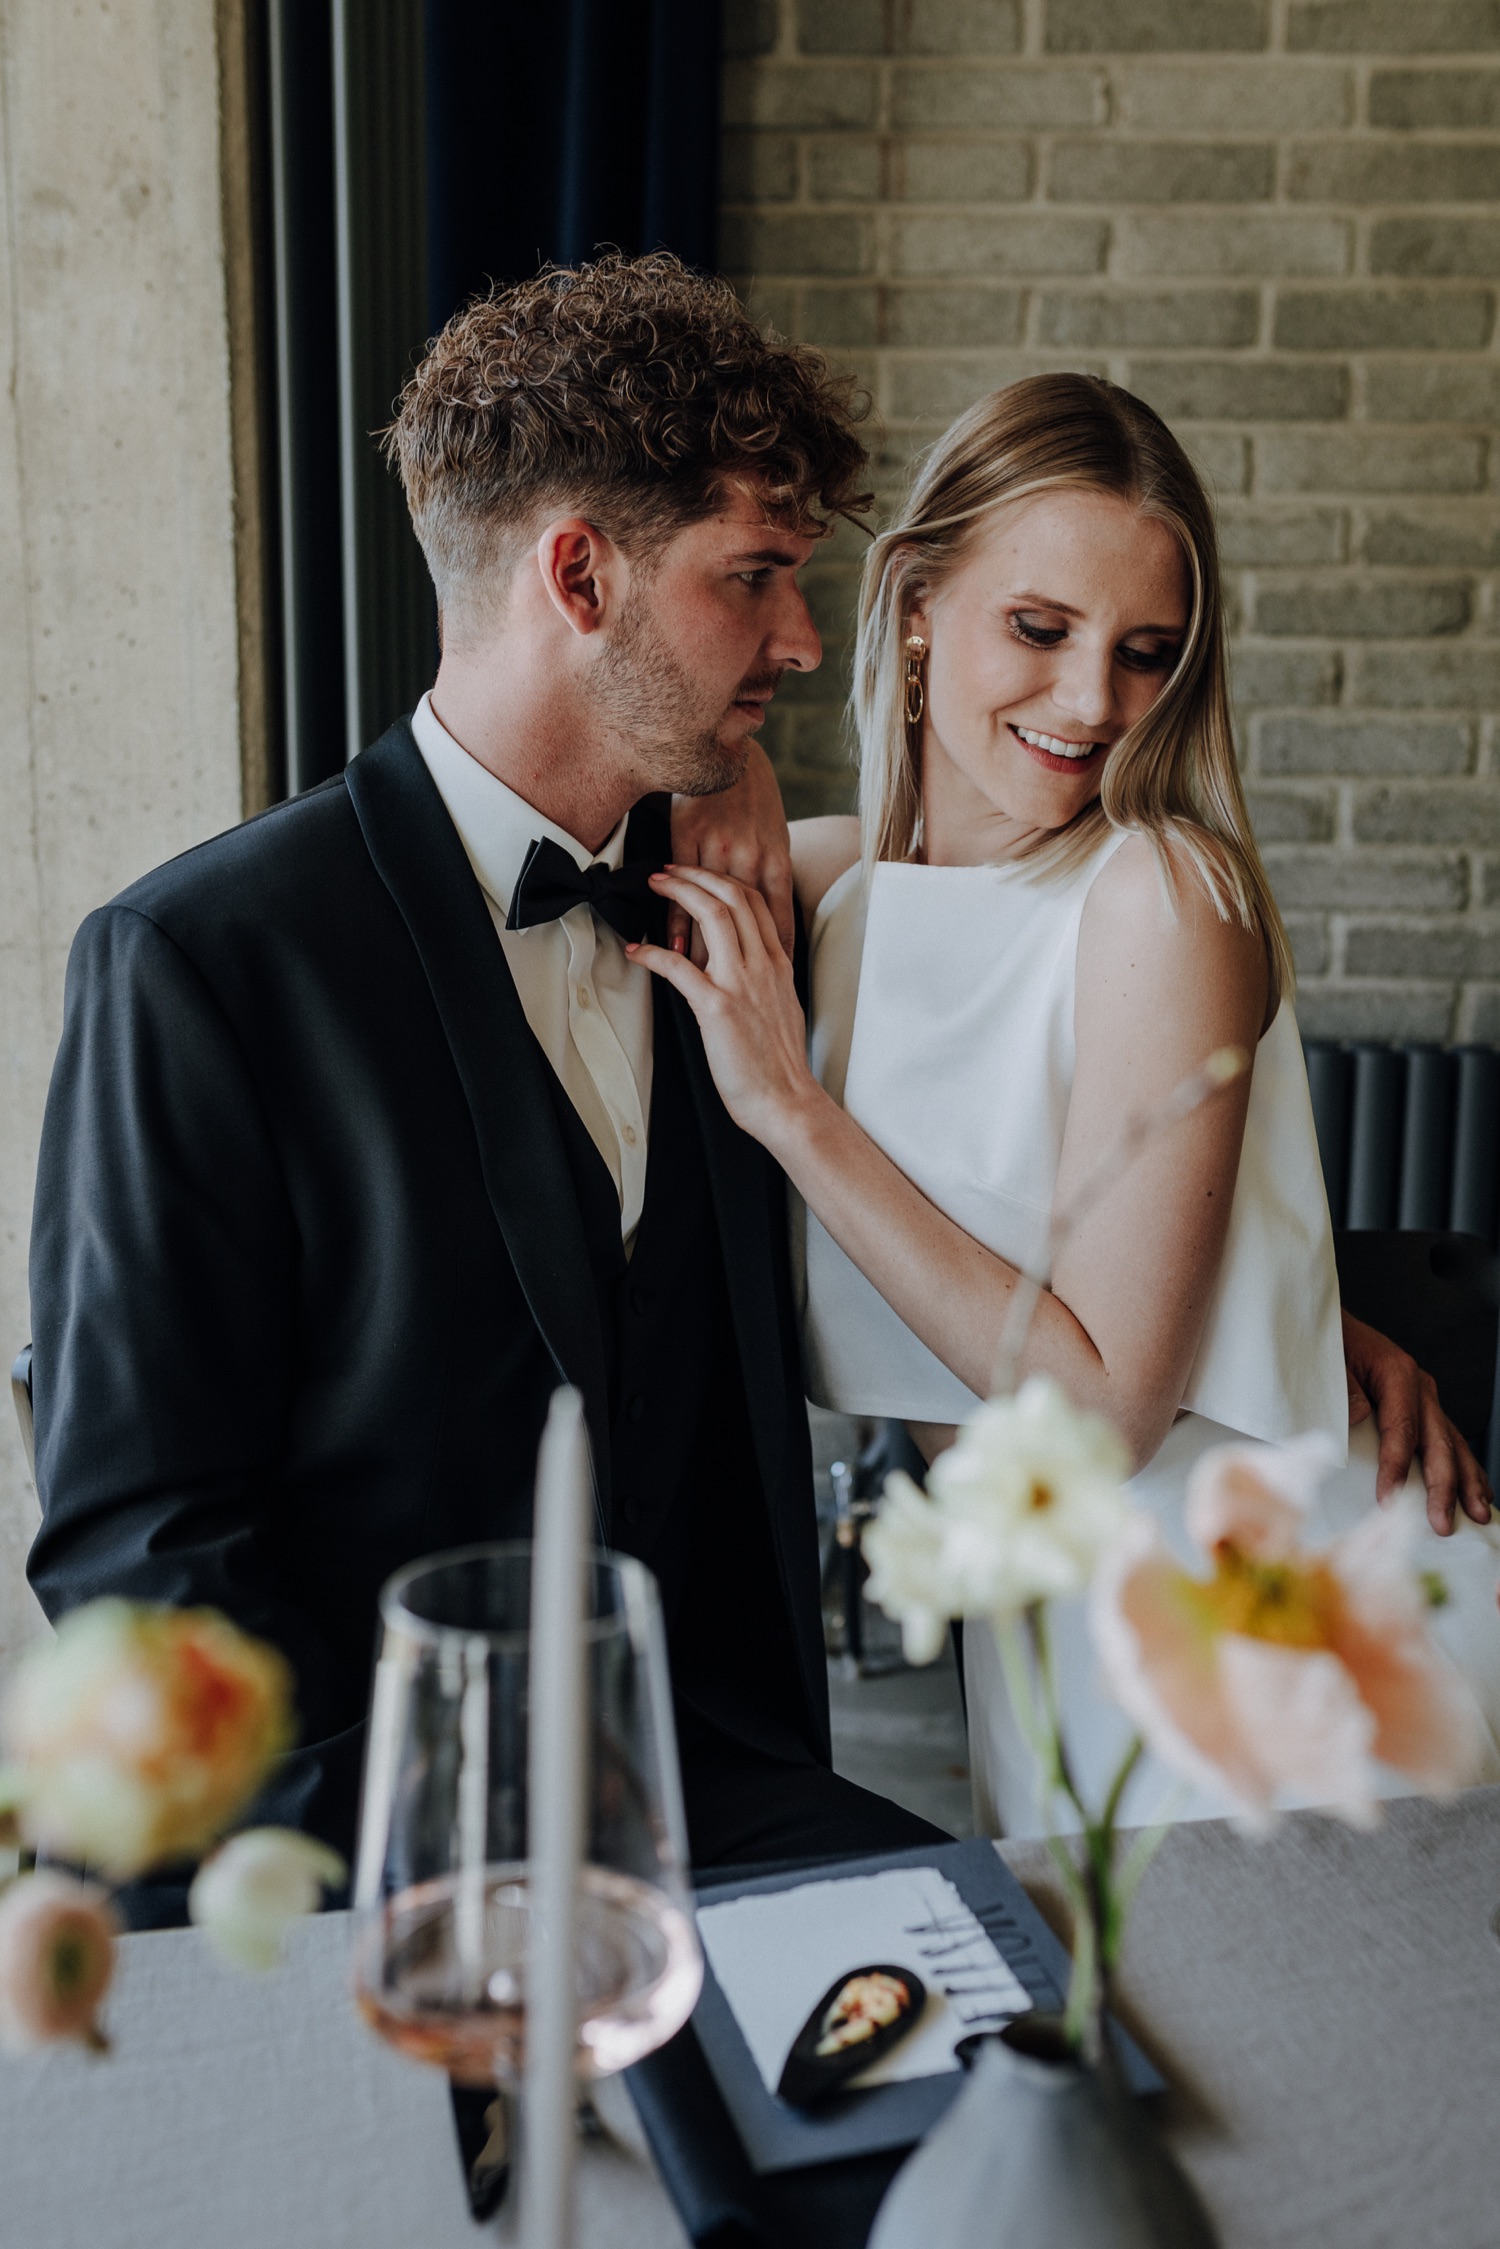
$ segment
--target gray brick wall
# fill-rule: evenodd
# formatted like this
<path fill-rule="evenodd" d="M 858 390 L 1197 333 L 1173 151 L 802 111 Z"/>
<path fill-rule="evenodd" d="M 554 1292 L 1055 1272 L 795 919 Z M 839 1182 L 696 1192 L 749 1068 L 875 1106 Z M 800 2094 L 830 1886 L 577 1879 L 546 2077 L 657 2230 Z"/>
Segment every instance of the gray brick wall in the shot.
<path fill-rule="evenodd" d="M 1255 820 L 1297 945 L 1304 1028 L 1324 1033 L 1500 1040 L 1500 366 L 1494 338 L 1500 251 L 1500 4 L 1495 0 L 729 0 L 722 259 L 760 315 L 855 367 L 876 402 L 881 495 L 888 504 L 913 453 L 980 392 L 1033 368 L 1085 368 L 1131 386 L 1174 422 L 1217 495 L 1230 590 L 1242 756 Z M 840 809 L 852 800 L 840 711 L 861 539 L 842 532 L 807 575 L 828 655 L 822 673 L 784 688 L 768 736 L 794 810 Z"/>

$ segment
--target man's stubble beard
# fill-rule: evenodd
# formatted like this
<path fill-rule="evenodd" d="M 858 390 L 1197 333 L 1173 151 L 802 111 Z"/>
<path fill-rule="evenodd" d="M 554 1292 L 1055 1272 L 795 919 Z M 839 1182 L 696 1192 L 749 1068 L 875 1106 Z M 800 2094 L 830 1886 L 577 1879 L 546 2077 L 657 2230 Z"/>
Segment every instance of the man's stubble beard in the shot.
<path fill-rule="evenodd" d="M 735 785 L 744 773 L 748 742 L 726 745 L 718 733 L 726 712 L 721 708 L 708 717 L 704 694 L 673 655 L 638 593 L 630 600 L 607 649 L 602 652 L 590 687 L 601 718 L 638 760 L 653 790 L 690 796 L 715 795 Z M 776 684 L 770 680 L 753 683 L 763 692 Z"/>

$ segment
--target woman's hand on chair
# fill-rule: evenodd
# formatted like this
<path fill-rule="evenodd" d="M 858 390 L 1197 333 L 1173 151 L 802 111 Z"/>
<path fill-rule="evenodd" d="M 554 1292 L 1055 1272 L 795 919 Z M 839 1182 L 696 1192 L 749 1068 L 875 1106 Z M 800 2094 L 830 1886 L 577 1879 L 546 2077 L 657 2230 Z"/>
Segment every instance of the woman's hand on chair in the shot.
<path fill-rule="evenodd" d="M 1415 1458 L 1419 1459 L 1426 1489 L 1428 1519 L 1435 1532 L 1446 1536 L 1453 1530 L 1458 1506 L 1476 1524 L 1489 1522 L 1493 1497 L 1487 1475 L 1441 1406 L 1435 1381 L 1401 1348 L 1345 1310 L 1343 1324 L 1351 1428 L 1368 1419 L 1373 1409 L 1379 1440 L 1377 1497 L 1383 1500 L 1406 1479 Z"/>

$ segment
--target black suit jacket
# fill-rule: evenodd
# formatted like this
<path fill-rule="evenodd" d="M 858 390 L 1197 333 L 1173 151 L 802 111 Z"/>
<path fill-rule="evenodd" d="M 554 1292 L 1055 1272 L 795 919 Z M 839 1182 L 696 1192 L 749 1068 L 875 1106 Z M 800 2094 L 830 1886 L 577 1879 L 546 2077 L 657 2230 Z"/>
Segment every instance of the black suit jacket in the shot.
<path fill-rule="evenodd" d="M 331 782 L 157 869 L 83 924 L 69 964 L 65 1024 L 44 1123 L 31 1256 L 37 1472 L 44 1521 L 28 1569 L 50 1615 L 105 1592 L 218 1607 L 286 1649 L 297 1671 L 303 1744 L 260 1813 L 348 1839 L 379 1583 L 406 1559 L 465 1540 L 527 1535 L 537 1442 L 551 1389 L 565 1379 L 583 1391 L 593 1441 L 602 1536 L 611 1517 L 605 1350 L 576 1192 L 558 1124 L 555 1081 L 525 1019 L 477 881 L 404 721 Z M 799 1377 L 781 1173 L 721 1108 L 689 1012 L 680 1010 L 691 1086 L 711 1184 L 756 1455 L 794 1650 L 807 1754 L 829 1761 L 828 1721 L 808 1438 Z M 753 1697 L 736 1730 L 755 1745 Z"/>

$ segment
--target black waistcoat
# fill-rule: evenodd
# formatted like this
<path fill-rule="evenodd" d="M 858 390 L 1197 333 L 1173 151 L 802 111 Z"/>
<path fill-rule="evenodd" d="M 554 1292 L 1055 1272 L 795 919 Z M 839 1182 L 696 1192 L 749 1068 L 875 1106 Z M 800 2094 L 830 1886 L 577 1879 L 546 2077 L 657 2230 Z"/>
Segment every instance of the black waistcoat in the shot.
<path fill-rule="evenodd" d="M 608 1369 L 611 1499 L 606 1534 L 614 1547 L 647 1563 L 660 1583 L 677 1700 L 729 1733 L 803 1762 L 807 1757 L 795 1658 L 776 1570 L 768 1510 L 756 1459 L 710 1182 L 682 1042 L 697 1035 L 685 1004 L 660 982 L 655 988 L 653 1077 L 644 1206 L 629 1258 L 622 1247 L 619 1202 L 613 1180 L 582 1122 L 555 1080 L 554 1102 L 584 1224 Z"/>

